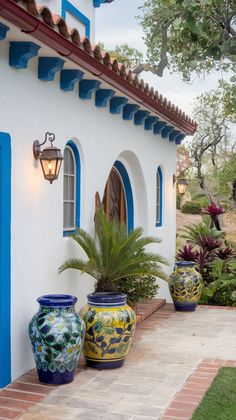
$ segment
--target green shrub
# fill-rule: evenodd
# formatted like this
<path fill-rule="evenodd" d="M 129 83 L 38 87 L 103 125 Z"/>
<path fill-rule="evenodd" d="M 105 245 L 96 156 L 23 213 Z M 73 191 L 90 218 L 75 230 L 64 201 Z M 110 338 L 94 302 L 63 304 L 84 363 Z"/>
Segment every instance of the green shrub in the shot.
<path fill-rule="evenodd" d="M 188 201 L 182 206 L 181 211 L 182 213 L 189 214 L 200 214 L 201 212 L 202 207 L 199 203 L 192 201 Z"/>
<path fill-rule="evenodd" d="M 138 302 L 148 301 L 154 298 L 157 294 L 159 287 L 157 283 L 156 278 L 152 276 L 141 276 L 136 278 L 128 277 L 130 278 L 120 279 L 117 284 L 115 291 L 127 294 L 127 302 L 130 306 L 134 307 Z"/>

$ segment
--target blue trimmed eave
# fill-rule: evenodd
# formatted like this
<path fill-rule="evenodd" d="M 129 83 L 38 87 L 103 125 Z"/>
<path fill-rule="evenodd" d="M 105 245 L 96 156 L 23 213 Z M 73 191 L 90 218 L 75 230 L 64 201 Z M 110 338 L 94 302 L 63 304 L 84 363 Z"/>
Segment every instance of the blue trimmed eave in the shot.
<path fill-rule="evenodd" d="M 38 78 L 42 81 L 53 81 L 57 73 L 60 72 L 60 88 L 64 91 L 73 91 L 77 83 L 79 85 L 79 98 L 85 100 L 92 100 L 95 93 L 95 106 L 102 108 L 108 107 L 111 114 L 121 114 L 124 121 L 133 121 L 135 126 L 142 126 L 147 131 L 152 131 L 154 135 L 160 135 L 162 138 L 179 145 L 186 135 L 177 129 L 168 122 L 162 120 L 160 116 L 151 115 L 149 111 L 141 108 L 141 106 L 135 103 L 129 102 L 128 98 L 121 96 L 116 96 L 115 90 L 107 88 L 103 88 L 100 81 L 96 79 L 86 79 L 83 71 L 76 69 L 63 69 L 65 60 L 59 57 L 44 57 L 42 56 L 38 58 Z M 9 51 L 9 66 L 19 69 L 26 69 L 30 59 L 37 57 L 40 46 L 32 42 L 15 41 L 11 41 Z M 0 21 L 0 40 L 4 39 L 9 28 Z"/>
<path fill-rule="evenodd" d="M 115 0 L 93 0 L 93 4 L 95 8 L 101 7 L 99 6 L 102 4 L 104 4 L 113 2 Z"/>

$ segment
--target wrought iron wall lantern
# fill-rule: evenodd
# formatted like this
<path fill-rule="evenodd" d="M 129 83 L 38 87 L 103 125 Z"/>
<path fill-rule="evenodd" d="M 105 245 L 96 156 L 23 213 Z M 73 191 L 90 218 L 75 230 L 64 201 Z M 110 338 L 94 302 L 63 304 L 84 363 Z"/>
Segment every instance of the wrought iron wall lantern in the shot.
<path fill-rule="evenodd" d="M 184 178 L 179 178 L 179 179 L 175 176 L 177 175 L 173 175 L 173 183 L 174 185 L 176 181 L 177 183 L 177 190 L 180 196 L 181 194 L 182 196 L 186 193 L 188 185 L 189 185 L 189 181 L 188 180 Z"/>
<path fill-rule="evenodd" d="M 51 183 L 58 178 L 63 158 L 60 149 L 53 146 L 52 145 L 55 139 L 55 134 L 46 132 L 44 142 L 40 144 L 39 140 L 34 141 L 33 146 L 33 151 L 34 157 L 37 161 L 39 159 L 40 161 L 44 177 L 47 180 Z M 48 140 L 51 144 L 51 147 L 47 147 L 41 151 L 41 146 L 45 144 Z"/>

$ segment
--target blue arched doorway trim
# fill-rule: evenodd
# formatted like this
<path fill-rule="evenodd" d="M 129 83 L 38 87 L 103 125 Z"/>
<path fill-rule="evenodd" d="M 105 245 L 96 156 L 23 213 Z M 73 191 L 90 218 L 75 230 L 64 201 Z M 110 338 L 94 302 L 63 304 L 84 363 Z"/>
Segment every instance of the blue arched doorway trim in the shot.
<path fill-rule="evenodd" d="M 156 227 L 158 227 L 162 226 L 163 220 L 163 175 L 162 170 L 160 166 L 158 166 L 156 176 L 156 187 L 158 187 L 160 188 L 157 188 L 156 205 Z"/>
<path fill-rule="evenodd" d="M 127 171 L 125 167 L 121 162 L 117 160 L 113 165 L 119 173 L 123 183 L 125 192 L 127 208 L 127 222 L 128 232 L 134 228 L 134 212 L 133 195 L 130 180 Z"/>
<path fill-rule="evenodd" d="M 75 167 L 76 179 L 76 189 L 75 193 L 76 197 L 75 220 L 76 226 L 78 229 L 80 226 L 80 204 L 81 200 L 80 195 L 81 173 L 81 164 L 79 151 L 74 141 L 70 140 L 66 143 L 66 146 L 68 146 L 72 149 L 74 156 L 76 169 Z M 69 230 L 64 230 L 63 235 L 64 236 L 66 236 L 75 232 L 76 231 Z"/>
<path fill-rule="evenodd" d="M 0 132 L 0 389 L 11 382 L 11 348 L 10 325 L 11 320 L 10 316 L 11 312 L 11 139 L 9 134 Z"/>

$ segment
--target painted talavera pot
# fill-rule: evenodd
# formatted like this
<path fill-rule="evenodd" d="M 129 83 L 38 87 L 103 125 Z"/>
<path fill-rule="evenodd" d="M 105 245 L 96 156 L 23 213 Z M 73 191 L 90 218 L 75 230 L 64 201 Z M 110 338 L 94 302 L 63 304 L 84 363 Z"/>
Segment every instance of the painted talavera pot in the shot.
<path fill-rule="evenodd" d="M 173 272 L 169 278 L 169 287 L 170 291 L 174 304 L 176 311 L 193 311 L 195 310 L 201 295 L 203 284 L 201 275 L 196 271 L 194 267 L 195 263 L 191 261 L 180 261 L 175 263 L 175 268 Z"/>
<path fill-rule="evenodd" d="M 126 304 L 127 295 L 118 293 L 93 293 L 88 295 L 88 303 L 80 312 L 86 324 L 86 330 L 84 346 L 84 355 L 89 366 L 99 369 L 109 369 L 121 367 L 130 348 L 133 334 L 135 330 L 136 316 L 132 308 Z"/>
<path fill-rule="evenodd" d="M 64 384 L 73 381 L 78 361 L 83 345 L 85 330 L 85 325 L 83 320 L 79 314 L 75 312 L 74 306 L 77 301 L 76 296 L 58 294 L 40 296 L 37 300 L 40 305 L 39 311 L 34 316 L 30 322 L 29 327 L 29 334 L 38 373 L 39 381 L 50 384 Z"/>

